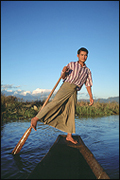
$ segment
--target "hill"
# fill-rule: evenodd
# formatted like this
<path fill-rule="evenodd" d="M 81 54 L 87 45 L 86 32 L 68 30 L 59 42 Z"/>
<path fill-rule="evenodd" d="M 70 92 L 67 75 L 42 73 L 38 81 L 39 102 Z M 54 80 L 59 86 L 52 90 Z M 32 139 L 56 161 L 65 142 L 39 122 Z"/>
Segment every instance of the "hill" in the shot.
<path fill-rule="evenodd" d="M 119 103 L 119 96 L 115 97 L 110 97 L 106 99 L 102 98 L 96 99 L 94 99 L 95 102 L 98 101 L 101 103 L 104 103 L 102 102 L 106 103 L 111 102 L 115 102 Z M 77 101 L 89 101 L 89 99 L 80 99 Z"/>

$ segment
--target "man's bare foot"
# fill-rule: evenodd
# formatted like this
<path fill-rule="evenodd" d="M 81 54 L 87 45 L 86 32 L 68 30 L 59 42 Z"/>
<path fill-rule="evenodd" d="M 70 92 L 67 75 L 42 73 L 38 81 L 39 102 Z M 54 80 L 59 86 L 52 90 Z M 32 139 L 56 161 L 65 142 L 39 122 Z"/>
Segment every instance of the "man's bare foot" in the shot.
<path fill-rule="evenodd" d="M 37 123 L 38 119 L 39 118 L 35 117 L 31 119 L 31 127 L 36 131 L 37 131 L 36 128 Z"/>
<path fill-rule="evenodd" d="M 66 140 L 71 142 L 75 144 L 79 143 L 78 142 L 72 138 L 71 134 L 68 134 L 66 138 Z"/>

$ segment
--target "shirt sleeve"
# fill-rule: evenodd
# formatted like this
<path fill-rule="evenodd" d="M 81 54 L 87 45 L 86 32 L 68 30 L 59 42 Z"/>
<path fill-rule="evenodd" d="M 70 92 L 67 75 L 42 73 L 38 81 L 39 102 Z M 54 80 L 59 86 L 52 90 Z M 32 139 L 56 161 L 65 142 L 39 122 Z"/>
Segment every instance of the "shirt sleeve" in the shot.
<path fill-rule="evenodd" d="M 94 85 L 93 84 L 92 79 L 92 75 L 90 70 L 88 68 L 88 76 L 86 80 L 85 85 L 86 87 Z"/>

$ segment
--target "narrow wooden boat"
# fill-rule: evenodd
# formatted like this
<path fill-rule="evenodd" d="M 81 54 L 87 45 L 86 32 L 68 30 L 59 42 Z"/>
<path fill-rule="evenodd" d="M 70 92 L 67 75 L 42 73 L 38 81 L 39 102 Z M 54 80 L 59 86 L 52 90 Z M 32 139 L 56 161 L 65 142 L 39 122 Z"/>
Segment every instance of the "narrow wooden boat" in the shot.
<path fill-rule="evenodd" d="M 66 141 L 66 135 L 59 135 L 52 147 L 51 147 L 49 151 L 37 165 L 33 171 L 31 173 L 27 179 L 110 179 L 109 177 L 101 166 L 97 161 L 94 156 L 91 152 L 86 146 L 82 140 L 80 136 L 73 136 L 73 138 L 79 142 L 76 145 L 68 141 Z"/>

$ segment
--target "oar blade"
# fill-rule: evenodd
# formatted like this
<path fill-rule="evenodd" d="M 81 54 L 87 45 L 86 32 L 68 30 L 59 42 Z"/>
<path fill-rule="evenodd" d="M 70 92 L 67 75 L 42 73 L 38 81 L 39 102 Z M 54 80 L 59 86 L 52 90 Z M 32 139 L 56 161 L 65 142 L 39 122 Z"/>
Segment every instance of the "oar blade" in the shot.
<path fill-rule="evenodd" d="M 19 153 L 25 143 L 25 141 L 26 141 L 28 137 L 31 132 L 31 128 L 32 130 L 31 125 L 25 132 L 22 137 L 17 144 L 13 150 L 12 153 L 12 154 L 16 155 L 15 154 Z"/>

